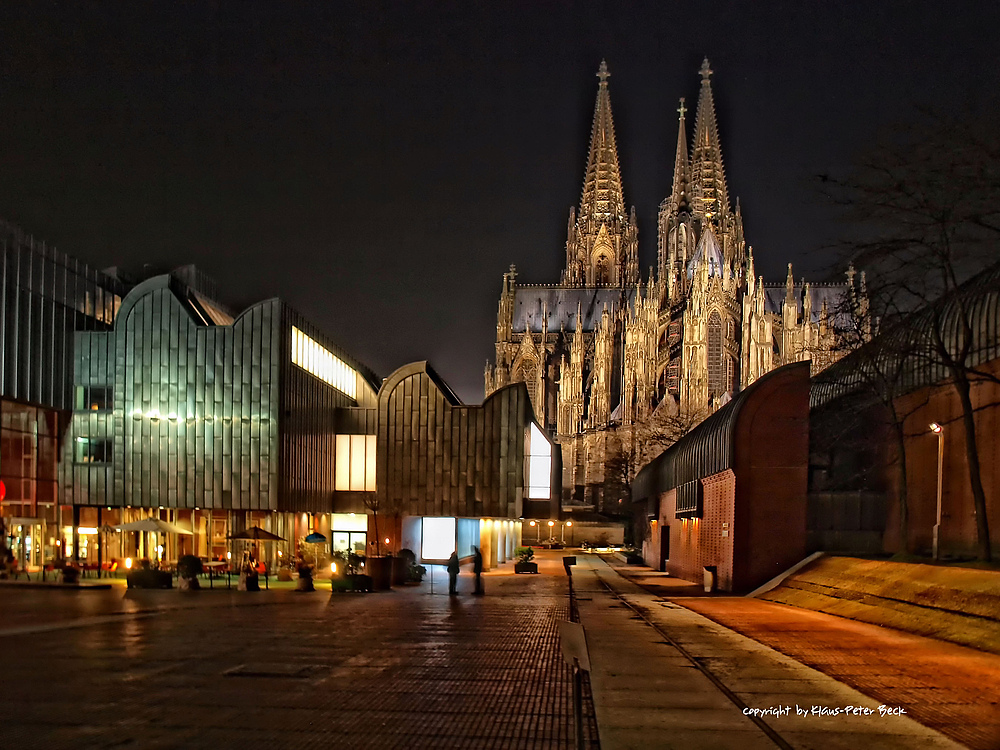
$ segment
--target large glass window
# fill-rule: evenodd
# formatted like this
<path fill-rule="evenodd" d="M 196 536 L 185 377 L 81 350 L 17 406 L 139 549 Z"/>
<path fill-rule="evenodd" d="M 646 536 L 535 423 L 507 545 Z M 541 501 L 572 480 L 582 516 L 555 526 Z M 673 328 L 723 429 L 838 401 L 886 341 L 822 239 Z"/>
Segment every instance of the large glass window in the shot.
<path fill-rule="evenodd" d="M 528 460 L 528 499 L 548 499 L 551 494 L 551 470 L 552 460 L 550 443 L 536 424 L 531 423 L 528 444 L 529 451 Z"/>
<path fill-rule="evenodd" d="M 292 327 L 292 337 L 291 350 L 293 363 L 352 398 L 356 398 L 357 372 L 343 361 L 296 327 Z"/>
<path fill-rule="evenodd" d="M 376 435 L 337 435 L 335 447 L 335 489 L 339 491 L 372 491 L 376 489 L 375 478 L 376 456 Z"/>
<path fill-rule="evenodd" d="M 100 463 L 110 463 L 112 460 L 112 440 L 104 438 L 85 438 L 77 437 L 74 446 L 74 459 L 75 463 L 83 464 Z"/>

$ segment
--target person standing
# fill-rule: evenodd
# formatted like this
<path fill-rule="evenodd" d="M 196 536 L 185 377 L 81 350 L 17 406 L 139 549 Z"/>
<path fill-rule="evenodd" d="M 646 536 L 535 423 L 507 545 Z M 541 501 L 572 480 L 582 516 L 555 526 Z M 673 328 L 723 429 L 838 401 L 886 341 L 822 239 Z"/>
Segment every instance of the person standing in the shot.
<path fill-rule="evenodd" d="M 473 546 L 474 556 L 475 587 L 474 594 L 477 595 L 483 595 L 484 591 L 482 581 L 483 563 L 483 559 L 481 551 L 479 547 Z"/>
<path fill-rule="evenodd" d="M 459 560 L 456 549 L 449 558 L 447 565 L 447 569 L 449 576 L 449 595 L 457 595 L 457 579 L 460 568 Z"/>

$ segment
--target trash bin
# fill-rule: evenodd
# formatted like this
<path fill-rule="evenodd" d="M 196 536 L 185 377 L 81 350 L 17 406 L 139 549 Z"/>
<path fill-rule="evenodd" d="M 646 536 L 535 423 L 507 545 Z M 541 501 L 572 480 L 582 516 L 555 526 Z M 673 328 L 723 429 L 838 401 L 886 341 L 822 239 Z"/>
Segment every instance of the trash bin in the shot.
<path fill-rule="evenodd" d="M 716 588 L 717 566 L 705 566 L 703 570 L 703 575 L 704 593 L 713 593 Z"/>

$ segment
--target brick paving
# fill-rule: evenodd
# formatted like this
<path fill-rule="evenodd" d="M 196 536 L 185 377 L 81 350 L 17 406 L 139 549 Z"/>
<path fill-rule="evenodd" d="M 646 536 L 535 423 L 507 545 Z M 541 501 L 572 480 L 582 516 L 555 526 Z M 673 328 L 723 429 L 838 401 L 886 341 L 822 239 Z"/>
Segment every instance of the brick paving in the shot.
<path fill-rule="evenodd" d="M 426 748 L 573 748 L 572 676 L 559 651 L 557 623 L 569 617 L 566 577 L 556 559 L 543 561 L 539 576 L 488 575 L 486 597 L 447 597 L 445 576 L 438 569 L 433 596 L 429 584 L 368 595 L 287 592 L 151 592 L 124 601 L 121 592 L 0 591 L 4 700 L 0 701 L 0 748 L 279 748 L 283 747 Z M 586 725 L 588 747 L 598 747 L 592 707 Z M 459 585 L 469 592 L 471 578 Z"/>
<path fill-rule="evenodd" d="M 672 601 L 789 656 L 832 677 L 885 704 L 903 706 L 910 717 L 975 750 L 998 750 L 1000 739 L 1000 656 L 957 645 L 794 607 L 752 599 L 727 597 L 719 598 L 676 599 Z"/>

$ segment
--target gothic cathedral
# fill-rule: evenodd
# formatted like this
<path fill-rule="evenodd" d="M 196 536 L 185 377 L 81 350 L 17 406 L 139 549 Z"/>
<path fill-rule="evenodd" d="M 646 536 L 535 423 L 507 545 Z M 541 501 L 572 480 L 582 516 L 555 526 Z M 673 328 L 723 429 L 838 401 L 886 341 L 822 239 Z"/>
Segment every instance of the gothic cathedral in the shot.
<path fill-rule="evenodd" d="M 622 507 L 606 488 L 605 464 L 611 454 L 636 441 L 636 427 L 665 416 L 692 425 L 728 401 L 735 393 L 778 365 L 810 358 L 816 372 L 836 357 L 834 319 L 846 294 L 865 293 L 853 288 L 853 271 L 845 284 L 809 284 L 793 280 L 790 263 L 786 282 L 772 285 L 755 276 L 753 250 L 745 243 L 740 203 L 730 204 L 710 79 L 712 73 L 707 58 L 700 69 L 701 83 L 689 151 L 684 100 L 680 99 L 678 136 L 671 194 L 660 205 L 658 221 L 658 261 L 645 282 L 640 278 L 636 213 L 626 208 L 613 125 L 607 66 L 602 62 L 580 207 L 569 211 L 565 269 L 558 284 L 519 284 L 514 266 L 504 276 L 498 312 L 495 365 L 485 368 L 486 395 L 511 382 L 526 382 L 539 423 L 555 435 L 563 450 L 563 505 L 595 507 L 602 512 Z"/>

